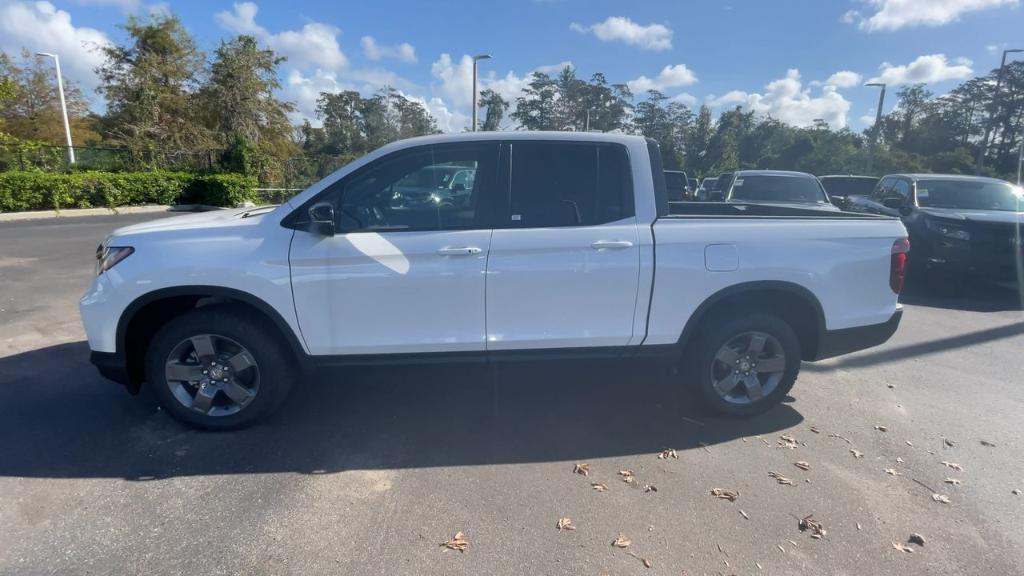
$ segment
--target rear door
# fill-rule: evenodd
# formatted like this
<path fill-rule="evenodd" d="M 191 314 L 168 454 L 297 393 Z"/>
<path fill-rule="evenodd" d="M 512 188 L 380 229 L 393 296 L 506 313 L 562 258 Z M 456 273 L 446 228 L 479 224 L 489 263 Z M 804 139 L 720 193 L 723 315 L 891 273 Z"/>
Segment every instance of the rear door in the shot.
<path fill-rule="evenodd" d="M 487 350 L 619 346 L 628 344 L 633 332 L 640 264 L 639 242 L 629 161 L 626 147 L 617 144 L 544 141 L 513 141 L 505 145 L 503 161 L 507 174 L 508 196 L 496 219 L 499 223 L 492 236 L 486 272 Z"/>

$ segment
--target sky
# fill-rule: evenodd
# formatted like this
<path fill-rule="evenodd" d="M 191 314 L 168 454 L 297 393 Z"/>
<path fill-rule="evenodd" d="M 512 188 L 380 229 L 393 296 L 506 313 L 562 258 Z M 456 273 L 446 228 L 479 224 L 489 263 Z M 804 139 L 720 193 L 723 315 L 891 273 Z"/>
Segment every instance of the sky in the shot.
<path fill-rule="evenodd" d="M 923 81 L 935 94 L 944 94 L 963 80 L 998 67 L 1003 48 L 1024 48 L 1024 10 L 1021 0 L 473 0 L 469 1 L 307 0 L 234 2 L 211 0 L 92 0 L 46 1 L 0 0 L 0 48 L 12 55 L 24 49 L 59 53 L 65 77 L 78 83 L 101 111 L 93 69 L 102 61 L 97 46 L 126 40 L 119 27 L 129 14 L 142 15 L 168 10 L 178 15 L 203 49 L 211 53 L 221 40 L 246 33 L 288 58 L 281 68 L 281 97 L 297 104 L 296 123 L 307 117 L 315 124 L 315 102 L 319 92 L 352 89 L 369 94 L 388 84 L 425 105 L 444 131 L 461 131 L 471 122 L 471 54 L 488 53 L 493 59 L 480 62 L 480 89 L 492 88 L 513 102 L 535 70 L 553 73 L 570 63 L 581 78 L 602 71 L 610 83 L 626 83 L 639 95 L 652 88 L 695 108 L 706 102 L 716 114 L 738 105 L 801 127 L 822 118 L 834 128 L 864 129 L 872 124 L 879 91 L 861 84 L 870 81 L 887 82 L 893 95 L 898 86 Z M 885 107 L 887 112 L 897 100 L 889 96 Z"/>

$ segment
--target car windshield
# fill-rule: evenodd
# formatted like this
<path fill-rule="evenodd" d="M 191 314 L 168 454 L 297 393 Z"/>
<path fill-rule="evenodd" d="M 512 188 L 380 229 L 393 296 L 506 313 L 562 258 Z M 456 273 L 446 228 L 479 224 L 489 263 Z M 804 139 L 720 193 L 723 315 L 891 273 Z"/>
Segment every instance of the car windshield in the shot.
<path fill-rule="evenodd" d="M 701 187 L 705 190 L 711 190 L 715 189 L 715 186 L 717 182 L 717 178 L 706 178 L 702 183 Z"/>
<path fill-rule="evenodd" d="M 873 178 L 845 177 L 824 177 L 820 179 L 825 189 L 830 196 L 870 195 L 879 179 Z"/>
<path fill-rule="evenodd" d="M 744 175 L 736 178 L 730 196 L 730 200 L 761 202 L 823 203 L 827 202 L 820 185 L 815 178 L 807 176 L 767 175 Z"/>
<path fill-rule="evenodd" d="M 917 204 L 922 207 L 965 209 L 972 210 L 1020 211 L 1024 206 L 1020 189 L 1008 183 L 978 180 L 922 180 L 917 183 Z"/>

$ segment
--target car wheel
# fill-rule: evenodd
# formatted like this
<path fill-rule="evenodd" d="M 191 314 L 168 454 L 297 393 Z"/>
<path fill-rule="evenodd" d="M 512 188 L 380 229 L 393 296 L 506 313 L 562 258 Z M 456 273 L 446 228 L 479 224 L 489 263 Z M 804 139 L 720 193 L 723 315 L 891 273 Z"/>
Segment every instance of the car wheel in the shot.
<path fill-rule="evenodd" d="M 718 414 L 730 417 L 749 417 L 764 412 L 781 401 L 793 387 L 801 365 L 801 350 L 799 341 L 793 329 L 782 319 L 772 315 L 755 313 L 731 315 L 715 323 L 698 346 L 691 373 L 696 385 L 698 395 L 705 405 Z"/>
<path fill-rule="evenodd" d="M 271 324 L 243 310 L 228 306 L 211 306 L 194 310 L 171 321 L 159 330 L 149 345 L 145 361 L 146 382 L 153 387 L 162 407 L 175 418 L 189 425 L 207 429 L 234 429 L 251 424 L 276 409 L 288 394 L 296 372 L 295 363 L 287 353 Z"/>

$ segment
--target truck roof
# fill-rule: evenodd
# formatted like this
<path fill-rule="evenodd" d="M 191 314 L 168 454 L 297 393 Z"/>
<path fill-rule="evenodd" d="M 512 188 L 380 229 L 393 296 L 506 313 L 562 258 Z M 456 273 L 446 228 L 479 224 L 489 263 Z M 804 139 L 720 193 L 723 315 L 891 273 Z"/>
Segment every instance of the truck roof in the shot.
<path fill-rule="evenodd" d="M 480 131 L 476 132 L 464 132 L 423 136 L 397 141 L 386 146 L 405 147 L 412 145 L 453 143 L 470 141 L 513 140 L 535 140 L 594 142 L 603 142 L 627 144 L 645 141 L 645 137 L 621 133 L 549 131 L 548 131 Z"/>

